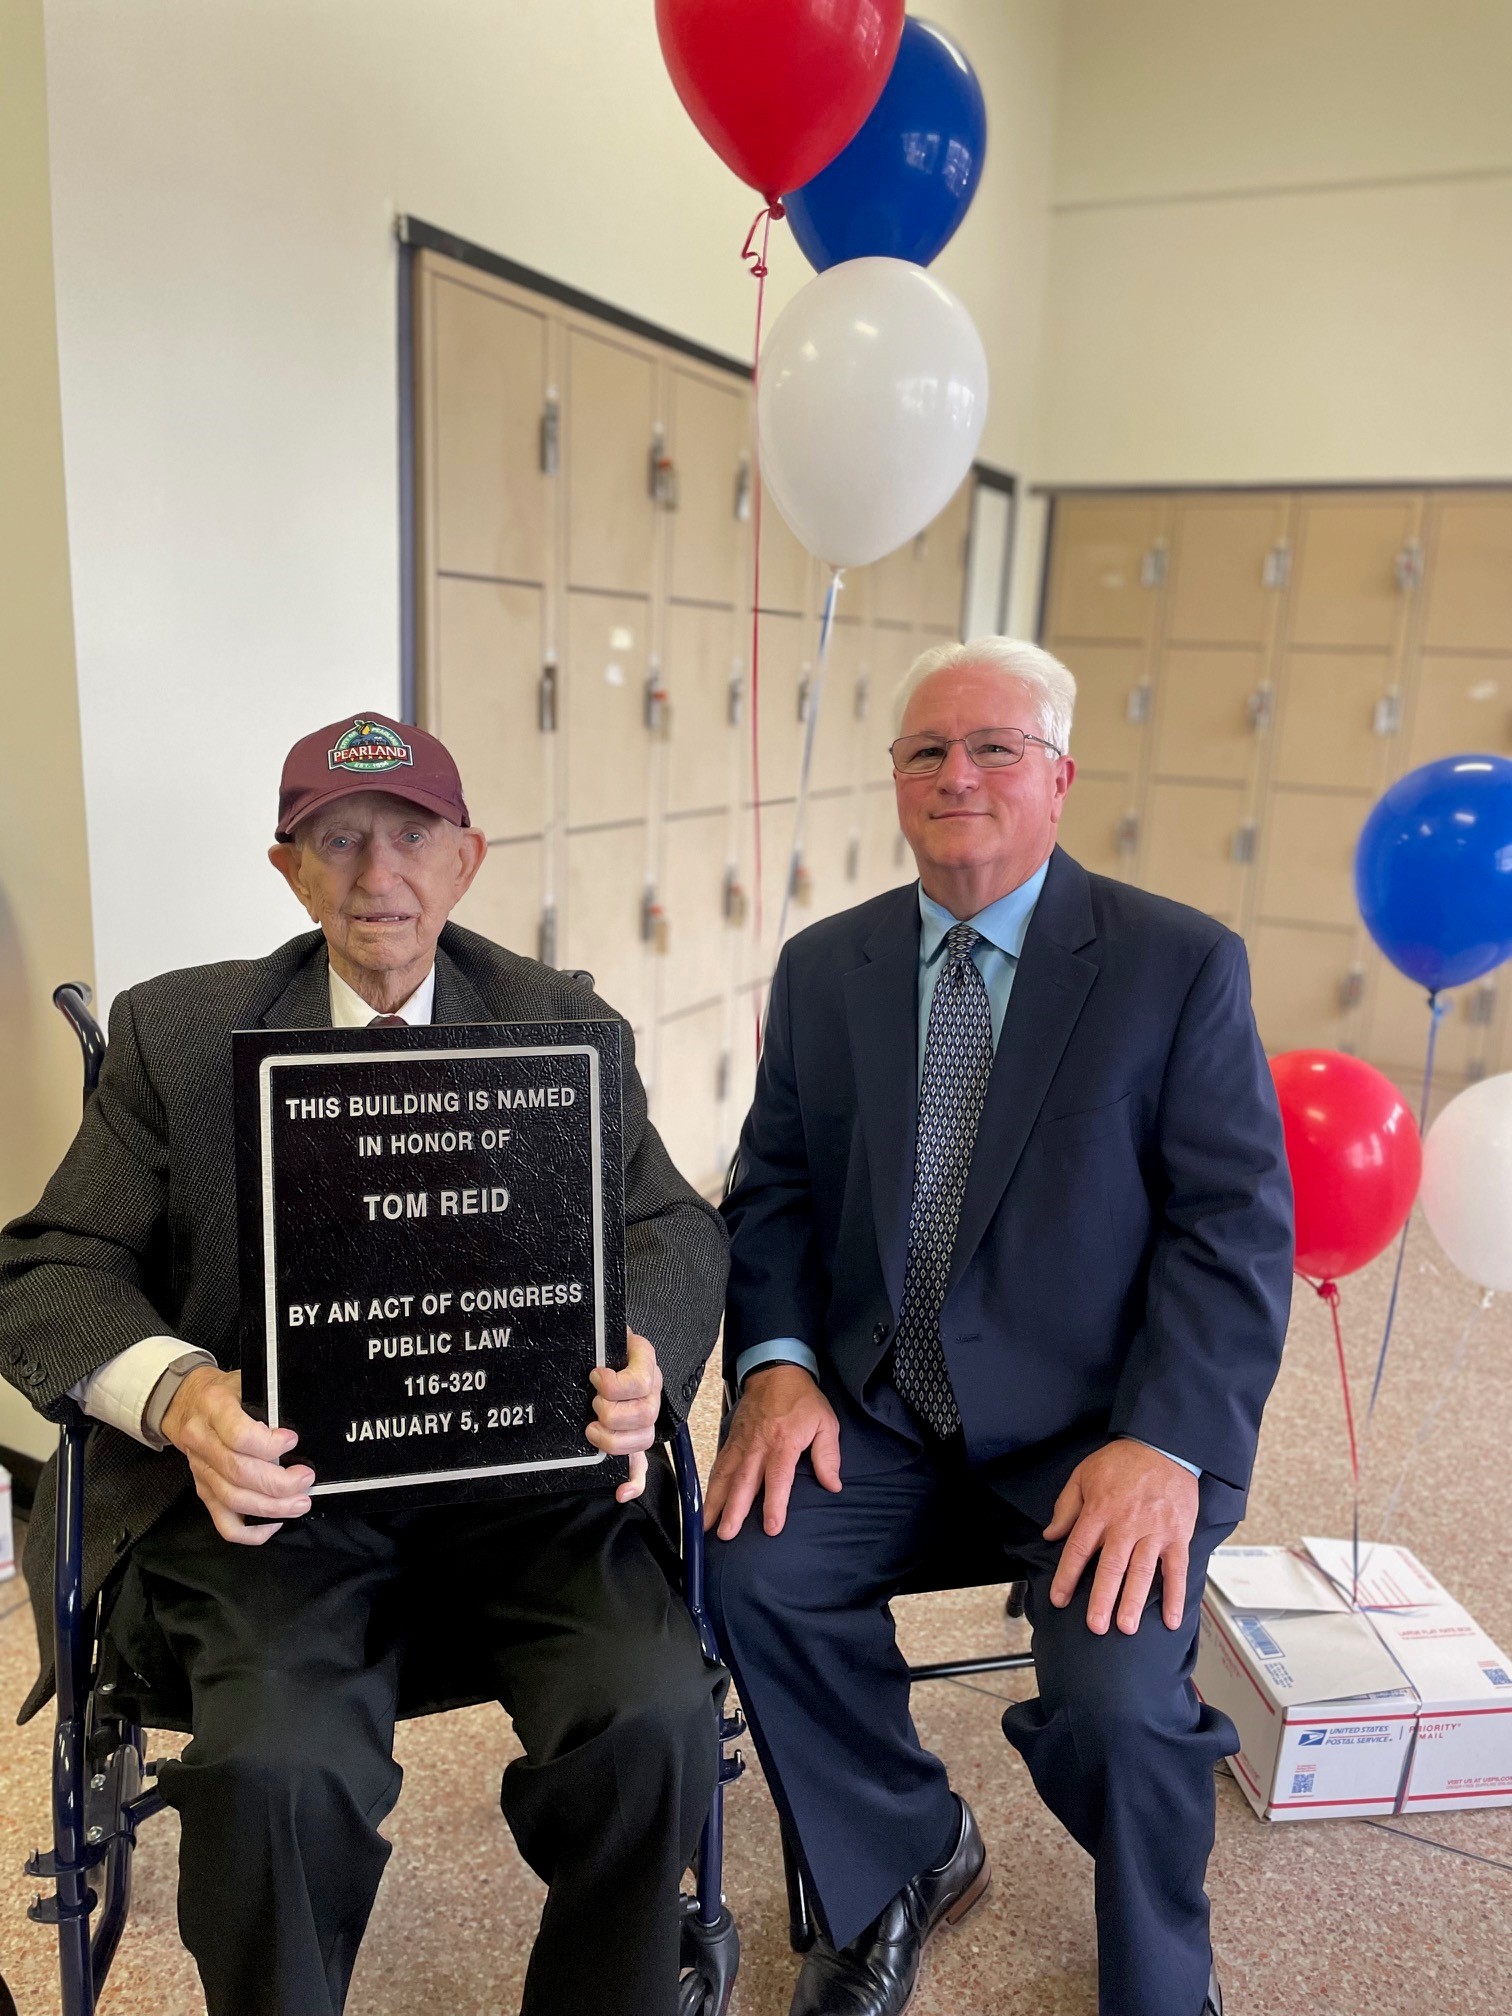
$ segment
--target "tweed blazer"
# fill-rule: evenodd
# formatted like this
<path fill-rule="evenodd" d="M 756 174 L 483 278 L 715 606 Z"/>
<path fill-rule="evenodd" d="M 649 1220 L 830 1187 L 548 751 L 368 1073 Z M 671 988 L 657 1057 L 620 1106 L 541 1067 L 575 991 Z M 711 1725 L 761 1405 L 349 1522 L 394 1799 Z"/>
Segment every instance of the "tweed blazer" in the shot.
<path fill-rule="evenodd" d="M 62 1419 L 71 1388 L 126 1347 L 150 1335 L 172 1335 L 206 1348 L 227 1370 L 241 1363 L 231 1035 L 237 1029 L 329 1027 L 328 959 L 323 935 L 312 931 L 259 958 L 171 972 L 127 990 L 112 1003 L 109 1046 L 99 1084 L 74 1141 L 36 1207 L 0 1232 L 0 1371 L 46 1417 Z M 626 1201 L 626 1308 L 629 1324 L 652 1338 L 664 1373 L 664 1420 L 685 1418 L 720 1325 L 727 1268 L 726 1236 L 720 1218 L 679 1175 L 652 1125 L 626 1025 L 623 1130 Z M 579 981 L 448 923 L 438 942 L 433 1020 L 451 1024 L 620 1017 Z M 139 1538 L 192 1484 L 188 1462 L 177 1450 L 154 1451 L 109 1426 L 91 1424 L 86 1459 L 84 1567 L 86 1601 L 93 1598 Z M 44 1469 L 28 1534 L 26 1562 L 43 1668 L 20 1713 L 27 1720 L 51 1691 L 51 1620 L 56 1464 Z"/>

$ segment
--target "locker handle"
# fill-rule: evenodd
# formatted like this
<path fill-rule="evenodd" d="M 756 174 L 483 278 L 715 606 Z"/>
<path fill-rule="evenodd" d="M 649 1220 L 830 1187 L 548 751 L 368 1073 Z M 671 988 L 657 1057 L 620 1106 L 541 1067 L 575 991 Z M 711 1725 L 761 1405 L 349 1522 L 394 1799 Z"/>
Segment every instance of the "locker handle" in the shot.
<path fill-rule="evenodd" d="M 1161 586 L 1166 578 L 1168 563 L 1168 548 L 1165 540 L 1161 537 L 1144 554 L 1141 561 L 1140 582 L 1143 587 L 1154 588 Z"/>
<path fill-rule="evenodd" d="M 1365 973 L 1362 966 L 1353 966 L 1340 982 L 1339 993 L 1339 1005 L 1341 1010 L 1348 1011 L 1358 1006 L 1363 998 L 1365 981 Z"/>
<path fill-rule="evenodd" d="M 742 456 L 737 469 L 734 496 L 734 516 L 738 523 L 750 522 L 752 514 L 752 498 L 753 484 L 751 464 L 748 457 Z"/>
<path fill-rule="evenodd" d="M 548 904 L 542 909 L 538 929 L 538 957 L 541 964 L 547 966 L 555 966 L 557 953 L 557 912 L 554 904 Z"/>
<path fill-rule="evenodd" d="M 747 902 L 745 890 L 739 880 L 736 869 L 732 866 L 727 868 L 723 886 L 722 903 L 723 916 L 728 923 L 742 927 L 746 918 Z"/>
<path fill-rule="evenodd" d="M 800 854 L 794 858 L 790 880 L 789 892 L 791 900 L 795 903 L 806 906 L 812 898 L 813 877 L 810 870 Z"/>
<path fill-rule="evenodd" d="M 797 720 L 800 725 L 807 723 L 813 683 L 812 675 L 805 673 L 800 680 L 797 691 Z"/>
<path fill-rule="evenodd" d="M 1147 722 L 1151 712 L 1153 692 L 1151 682 L 1145 678 L 1129 690 L 1126 705 L 1126 720 L 1134 726 Z"/>
<path fill-rule="evenodd" d="M 1263 682 L 1249 694 L 1246 705 L 1247 718 L 1252 731 L 1259 733 L 1269 726 L 1272 717 L 1274 694 L 1268 683 Z"/>
<path fill-rule="evenodd" d="M 860 841 L 858 836 L 852 835 L 847 843 L 846 866 L 846 879 L 853 882 L 859 879 L 860 867 Z"/>
<path fill-rule="evenodd" d="M 867 716 L 869 705 L 869 675 L 864 672 L 857 677 L 854 695 L 854 718 L 858 721 L 864 720 Z"/>
<path fill-rule="evenodd" d="M 646 679 L 643 710 L 644 725 L 650 733 L 666 735 L 670 726 L 671 705 L 669 695 L 658 674 L 653 672 Z"/>
<path fill-rule="evenodd" d="M 1401 725 L 1403 709 L 1401 695 L 1393 693 L 1381 696 L 1374 707 L 1372 721 L 1373 732 L 1378 737 L 1386 738 L 1398 733 Z"/>
<path fill-rule="evenodd" d="M 1474 989 L 1466 1005 L 1466 1021 L 1473 1026 L 1488 1026 L 1493 1019 L 1496 999 L 1496 990 L 1494 984 L 1485 981 Z"/>
<path fill-rule="evenodd" d="M 541 417 L 539 446 L 541 471 L 548 475 L 557 475 L 560 464 L 560 403 L 554 390 L 546 394 Z"/>
<path fill-rule="evenodd" d="M 538 688 L 538 726 L 541 733 L 553 733 L 557 727 L 558 670 L 555 658 L 548 658 L 543 665 Z"/>
<path fill-rule="evenodd" d="M 1286 587 L 1290 580 L 1292 556 L 1288 542 L 1284 538 L 1275 544 L 1265 556 L 1262 569 L 1262 585 L 1267 589 L 1278 589 Z"/>
<path fill-rule="evenodd" d="M 727 724 L 733 727 L 740 725 L 743 717 L 743 695 L 744 687 L 743 672 L 736 670 L 730 674 L 727 695 Z"/>
<path fill-rule="evenodd" d="M 1137 845 L 1139 826 L 1138 814 L 1129 811 L 1119 820 L 1116 830 L 1116 848 L 1119 854 L 1124 855 L 1133 853 Z"/>
<path fill-rule="evenodd" d="M 715 1084 L 715 1100 L 722 1102 L 729 1096 L 731 1082 L 732 1060 L 730 1050 L 724 1049 L 721 1053 L 716 1067 Z"/>
<path fill-rule="evenodd" d="M 1421 583 L 1423 567 L 1423 556 L 1420 540 L 1410 537 L 1397 552 L 1394 562 L 1394 578 L 1398 590 L 1403 593 L 1413 592 Z"/>
<path fill-rule="evenodd" d="M 1230 842 L 1230 859 L 1237 864 L 1248 864 L 1254 861 L 1256 852 L 1257 826 L 1254 820 L 1246 820 L 1235 831 Z"/>

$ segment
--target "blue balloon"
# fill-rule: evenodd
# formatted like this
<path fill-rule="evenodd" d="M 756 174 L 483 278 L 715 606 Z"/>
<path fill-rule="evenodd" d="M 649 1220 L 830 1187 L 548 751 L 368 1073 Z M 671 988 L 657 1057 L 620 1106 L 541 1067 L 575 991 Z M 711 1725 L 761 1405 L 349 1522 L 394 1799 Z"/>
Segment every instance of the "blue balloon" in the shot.
<path fill-rule="evenodd" d="M 981 175 L 986 143 L 986 113 L 981 87 L 967 58 L 945 34 L 929 23 L 908 16 L 891 73 L 878 102 L 856 136 L 824 170 L 784 200 L 795 238 L 816 271 L 862 256 L 886 256 L 928 266 L 955 232 L 970 204 Z"/>
<path fill-rule="evenodd" d="M 1355 881 L 1359 909 L 1374 940 L 1397 968 L 1431 992 L 1476 980 L 1512 955 L 1512 760 L 1492 755 L 1469 754 L 1439 760 L 1415 770 L 1394 783 L 1371 811 L 1356 846 Z"/>

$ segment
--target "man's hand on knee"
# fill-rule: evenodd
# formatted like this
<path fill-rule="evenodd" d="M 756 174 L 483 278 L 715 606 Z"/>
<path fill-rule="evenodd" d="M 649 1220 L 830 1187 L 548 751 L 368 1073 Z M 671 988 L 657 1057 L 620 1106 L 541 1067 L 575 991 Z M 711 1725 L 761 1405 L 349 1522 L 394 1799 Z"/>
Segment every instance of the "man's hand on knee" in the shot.
<path fill-rule="evenodd" d="M 729 1541 L 737 1535 L 759 1492 L 763 1494 L 763 1528 L 771 1536 L 782 1531 L 798 1460 L 809 1449 L 815 1477 L 828 1491 L 841 1490 L 839 1429 L 836 1415 L 812 1375 L 803 1367 L 783 1362 L 760 1367 L 747 1377 L 710 1476 L 705 1497 L 705 1529 L 718 1522 L 719 1538 Z"/>
<path fill-rule="evenodd" d="M 241 1374 L 201 1364 L 185 1375 L 161 1422 L 164 1437 L 188 1457 L 197 1491 L 221 1537 L 236 1544 L 260 1546 L 270 1539 L 284 1519 L 309 1512 L 308 1489 L 315 1475 L 307 1466 L 284 1468 L 278 1459 L 295 1447 L 298 1438 L 291 1429 L 274 1430 L 247 1413 L 241 1405 Z M 245 1521 L 253 1516 L 278 1523 L 250 1526 Z"/>
<path fill-rule="evenodd" d="M 1100 1555 L 1089 1599 L 1087 1622 L 1094 1634 L 1106 1634 L 1116 1610 L 1119 1631 L 1131 1635 L 1137 1632 L 1158 1564 L 1162 1575 L 1162 1618 L 1168 1629 L 1177 1629 L 1184 1615 L 1190 1539 L 1195 1527 L 1199 1503 L 1198 1480 L 1180 1464 L 1135 1440 L 1114 1441 L 1083 1460 L 1072 1473 L 1057 1502 L 1045 1539 L 1066 1541 L 1051 1588 L 1051 1602 L 1061 1609 L 1070 1603 L 1086 1565 Z"/>
<path fill-rule="evenodd" d="M 627 1328 L 628 1359 L 624 1368 L 595 1367 L 590 1376 L 595 1389 L 594 1416 L 586 1431 L 587 1440 L 605 1453 L 630 1456 L 630 1477 L 616 1489 L 616 1500 L 625 1504 L 643 1493 L 647 1475 L 647 1452 L 652 1445 L 662 1402 L 663 1377 L 651 1342 Z"/>

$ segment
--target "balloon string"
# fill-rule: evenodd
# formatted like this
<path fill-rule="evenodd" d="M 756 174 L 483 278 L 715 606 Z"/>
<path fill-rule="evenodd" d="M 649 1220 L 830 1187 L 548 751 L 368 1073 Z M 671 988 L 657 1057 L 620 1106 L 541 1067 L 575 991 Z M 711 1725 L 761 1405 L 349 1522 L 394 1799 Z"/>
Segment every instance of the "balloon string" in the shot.
<path fill-rule="evenodd" d="M 1382 1340 L 1366 1412 L 1365 1439 L 1368 1443 L 1393 1331 L 1411 1225 L 1410 1210 L 1400 1236 Z M 1425 1133 L 1433 1080 L 1437 1033 L 1440 1021 L 1448 1011 L 1448 1005 L 1435 989 L 1427 995 L 1430 1014 L 1423 1087 L 1419 1113 L 1419 1133 Z"/>
<path fill-rule="evenodd" d="M 1340 1293 L 1337 1283 L 1329 1278 L 1317 1283 L 1304 1274 L 1300 1278 L 1328 1305 L 1331 1316 L 1350 1454 L 1353 1512 L 1353 1602 L 1357 1601 L 1359 1578 L 1360 1465 L 1349 1379 L 1340 1318 Z"/>
<path fill-rule="evenodd" d="M 834 568 L 824 602 L 816 661 L 807 696 L 804 746 L 802 753 L 792 837 L 774 954 L 778 953 L 785 941 L 788 917 L 803 841 L 816 730 L 822 698 L 836 598 L 842 583 L 841 569 Z"/>
<path fill-rule="evenodd" d="M 761 534 L 763 488 L 760 469 L 759 428 L 755 425 L 753 405 L 752 452 L 752 478 L 753 553 L 750 706 L 752 784 L 754 836 L 753 853 L 753 920 L 756 945 L 760 948 L 763 926 L 763 880 L 759 735 L 759 647 Z M 740 256 L 748 264 L 757 287 L 752 374 L 753 394 L 759 365 L 768 248 L 771 223 L 785 214 L 780 201 L 772 200 L 757 213 L 748 232 Z M 759 988 L 754 999 L 754 1042 L 758 1063 L 762 1045 L 762 1015 Z M 761 251 L 754 250 L 758 227 L 761 231 Z"/>

